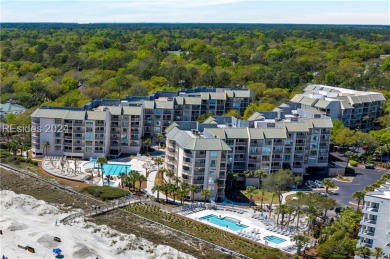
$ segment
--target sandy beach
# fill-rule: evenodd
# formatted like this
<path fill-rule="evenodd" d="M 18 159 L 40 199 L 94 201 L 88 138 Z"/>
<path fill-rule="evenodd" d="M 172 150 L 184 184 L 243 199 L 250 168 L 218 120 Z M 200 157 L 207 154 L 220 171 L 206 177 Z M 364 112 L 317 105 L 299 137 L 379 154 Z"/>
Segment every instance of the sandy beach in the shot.
<path fill-rule="evenodd" d="M 0 229 L 3 233 L 0 237 L 0 255 L 8 257 L 9 259 L 18 258 L 55 258 L 55 254 L 52 252 L 53 248 L 60 248 L 65 258 L 89 258 L 93 259 L 124 258 L 132 258 L 136 259 L 147 258 L 194 258 L 193 256 L 185 254 L 171 247 L 162 245 L 156 245 L 142 238 L 131 235 L 123 234 L 104 225 L 99 225 L 89 222 L 85 222 L 82 218 L 70 225 L 62 225 L 59 221 L 66 216 L 77 211 L 66 213 L 58 206 L 54 206 L 46 203 L 31 196 L 16 193 L 3 189 L 0 193 L 0 208 L 1 212 Z M 35 253 L 31 253 L 26 250 L 19 248 L 18 245 L 26 246 L 30 246 L 35 249 Z M 59 237 L 61 242 L 54 241 L 54 237 Z"/>

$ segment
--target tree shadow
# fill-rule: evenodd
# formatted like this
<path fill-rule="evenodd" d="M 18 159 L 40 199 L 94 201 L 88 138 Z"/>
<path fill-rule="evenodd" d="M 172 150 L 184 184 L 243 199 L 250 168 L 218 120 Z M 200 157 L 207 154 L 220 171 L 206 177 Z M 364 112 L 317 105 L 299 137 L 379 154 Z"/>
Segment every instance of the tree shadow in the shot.
<path fill-rule="evenodd" d="M 230 191 L 226 193 L 226 197 L 230 200 L 234 202 L 245 203 L 249 203 L 249 199 L 242 193 L 238 190 L 230 190 Z"/>

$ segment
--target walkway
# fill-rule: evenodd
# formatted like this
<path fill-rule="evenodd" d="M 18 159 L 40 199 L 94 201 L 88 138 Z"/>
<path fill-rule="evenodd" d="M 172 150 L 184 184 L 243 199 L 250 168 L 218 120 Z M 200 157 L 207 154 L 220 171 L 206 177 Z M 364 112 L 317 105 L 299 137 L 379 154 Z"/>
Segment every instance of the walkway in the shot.
<path fill-rule="evenodd" d="M 61 223 L 66 224 L 70 221 L 76 218 L 81 217 L 95 216 L 120 208 L 134 204 L 144 202 L 147 200 L 145 199 L 137 198 L 126 198 L 128 199 L 124 199 L 121 203 L 119 200 L 114 201 L 112 204 L 108 204 L 104 206 L 100 207 L 101 206 L 94 206 L 94 208 L 93 209 L 77 213 L 70 215 L 60 220 Z"/>

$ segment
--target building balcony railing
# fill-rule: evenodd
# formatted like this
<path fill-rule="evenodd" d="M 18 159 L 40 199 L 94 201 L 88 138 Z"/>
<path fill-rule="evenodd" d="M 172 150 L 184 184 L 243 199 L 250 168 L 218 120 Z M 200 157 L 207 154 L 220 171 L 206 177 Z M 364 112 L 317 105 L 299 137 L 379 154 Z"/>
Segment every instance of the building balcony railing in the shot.
<path fill-rule="evenodd" d="M 362 237 L 367 237 L 373 239 L 373 238 L 375 235 L 375 233 L 371 231 L 366 230 L 362 230 L 359 232 L 359 236 Z"/>
<path fill-rule="evenodd" d="M 362 211 L 364 213 L 371 213 L 376 214 L 378 212 L 378 208 L 368 207 L 364 207 Z"/>
<path fill-rule="evenodd" d="M 204 184 L 204 180 L 193 180 L 193 184 Z"/>
<path fill-rule="evenodd" d="M 362 226 L 363 225 L 368 225 L 366 224 L 376 225 L 376 220 L 368 219 L 364 219 L 360 222 Z"/>

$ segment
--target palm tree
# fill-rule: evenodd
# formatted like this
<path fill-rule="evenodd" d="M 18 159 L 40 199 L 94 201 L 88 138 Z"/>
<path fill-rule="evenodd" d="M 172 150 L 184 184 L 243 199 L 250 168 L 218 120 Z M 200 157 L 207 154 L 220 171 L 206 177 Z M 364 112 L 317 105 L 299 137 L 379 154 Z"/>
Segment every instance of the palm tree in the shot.
<path fill-rule="evenodd" d="M 169 184 L 169 189 L 170 193 L 173 197 L 173 201 L 176 205 L 176 196 L 178 193 L 180 189 L 179 187 L 173 184 Z"/>
<path fill-rule="evenodd" d="M 170 191 L 170 184 L 168 183 L 164 183 L 159 187 L 162 189 L 160 189 L 165 195 L 166 199 L 166 203 L 168 203 L 168 195 Z"/>
<path fill-rule="evenodd" d="M 361 203 L 362 199 L 364 204 L 364 200 L 365 192 L 361 191 L 356 191 L 358 192 L 353 193 L 352 197 L 356 199 L 358 203 L 358 205 L 357 209 L 361 208 L 360 207 L 360 201 Z"/>
<path fill-rule="evenodd" d="M 374 256 L 375 256 L 376 259 L 381 258 L 385 255 L 384 254 L 383 249 L 379 247 L 375 247 L 374 250 L 373 250 L 371 255 Z"/>
<path fill-rule="evenodd" d="M 201 195 L 204 199 L 204 203 L 206 203 L 207 199 L 211 196 L 211 191 L 208 189 L 204 189 L 201 191 Z"/>
<path fill-rule="evenodd" d="M 265 190 L 263 189 L 261 189 L 261 209 L 263 209 L 263 203 L 265 194 Z"/>
<path fill-rule="evenodd" d="M 161 165 L 164 163 L 163 159 L 159 157 L 158 157 L 154 159 L 154 161 L 157 166 L 158 170 L 159 170 Z"/>
<path fill-rule="evenodd" d="M 362 246 L 358 247 L 355 251 L 355 254 L 362 258 L 366 258 L 366 257 L 371 255 L 371 250 L 368 248 L 364 246 Z"/>
<path fill-rule="evenodd" d="M 153 186 L 151 190 L 153 192 L 151 193 L 157 192 L 157 202 L 159 202 L 159 194 L 161 190 L 162 190 L 161 185 L 156 184 L 156 185 Z"/>
<path fill-rule="evenodd" d="M 174 176 L 173 178 L 173 182 L 174 181 L 176 186 L 178 186 L 181 180 L 180 181 L 180 177 L 176 176 Z"/>
<path fill-rule="evenodd" d="M 164 139 L 164 135 L 160 133 L 158 133 L 157 135 L 156 133 L 156 137 L 158 140 L 158 151 L 159 151 L 162 138 L 163 139 Z"/>
<path fill-rule="evenodd" d="M 191 199 L 193 203 L 194 201 L 194 197 L 195 193 L 199 192 L 199 190 L 196 185 L 190 185 L 189 190 L 190 188 L 191 195 Z"/>
<path fill-rule="evenodd" d="M 21 153 L 22 155 L 23 151 L 26 151 L 26 159 L 30 158 L 29 157 L 29 152 L 28 154 L 29 148 L 29 144 L 24 142 L 24 143 L 21 144 Z"/>
<path fill-rule="evenodd" d="M 107 185 L 110 186 L 110 174 L 105 175 L 107 176 Z M 104 183 L 103 184 L 104 186 Z"/>
<path fill-rule="evenodd" d="M 118 174 L 120 175 L 119 176 L 121 180 L 121 187 L 123 190 L 124 186 L 125 180 L 127 176 L 127 174 L 123 172 L 122 172 Z"/>
<path fill-rule="evenodd" d="M 271 202 L 270 200 L 269 209 L 269 218 L 271 218 L 272 208 L 273 201 L 274 199 L 275 193 L 272 193 Z"/>
<path fill-rule="evenodd" d="M 245 191 L 245 195 L 249 196 L 249 206 L 251 207 L 253 201 L 252 199 L 255 194 L 257 194 L 258 190 L 253 186 L 247 186 L 246 190 Z"/>
<path fill-rule="evenodd" d="M 328 193 L 328 189 L 331 188 L 335 188 L 336 186 L 332 179 L 330 178 L 326 178 L 324 179 L 323 179 L 321 183 L 325 186 L 326 190 L 326 193 Z"/>
<path fill-rule="evenodd" d="M 141 186 L 143 182 L 147 180 L 145 176 L 141 174 L 139 174 L 138 180 L 139 184 L 139 188 L 138 188 L 141 193 Z"/>
<path fill-rule="evenodd" d="M 302 247 L 305 247 L 303 246 L 309 242 L 309 241 L 308 237 L 307 237 L 303 235 L 296 235 L 293 237 L 293 241 L 295 241 L 297 248 L 297 254 L 300 255 Z"/>
<path fill-rule="evenodd" d="M 130 170 L 129 177 L 129 181 L 131 182 L 133 189 L 134 193 L 136 189 L 135 187 L 135 184 L 138 180 L 140 175 L 138 171 L 132 170 L 131 172 Z"/>
<path fill-rule="evenodd" d="M 254 171 L 253 175 L 259 179 L 259 190 L 262 186 L 262 179 L 266 177 L 267 175 L 267 174 L 264 170 L 260 169 L 255 171 Z"/>
<path fill-rule="evenodd" d="M 47 154 L 47 149 L 50 148 L 50 144 L 47 140 L 43 145 L 44 152 L 44 156 L 48 155 Z"/>
<path fill-rule="evenodd" d="M 172 179 L 175 175 L 175 172 L 174 171 L 170 169 L 167 169 L 163 172 L 165 172 L 165 175 L 169 178 L 169 182 L 170 184 Z"/>
<path fill-rule="evenodd" d="M 103 179 L 104 173 L 103 166 L 105 163 L 106 165 L 108 161 L 107 160 L 105 157 L 99 157 L 97 160 L 97 162 L 100 166 L 102 174 L 101 175 L 102 181 L 103 183 Z"/>
<path fill-rule="evenodd" d="M 304 213 L 304 211 L 300 209 L 299 208 L 296 212 L 297 217 L 297 221 L 296 228 L 298 231 L 299 225 L 300 215 L 303 215 Z"/>
<path fill-rule="evenodd" d="M 146 148 L 146 152 L 148 155 L 149 151 L 149 148 L 152 143 L 152 140 L 150 138 L 146 138 L 143 142 L 143 143 Z"/>
<path fill-rule="evenodd" d="M 183 181 L 180 186 L 179 195 L 179 196 L 181 200 L 181 204 L 182 206 L 184 202 L 184 198 L 188 196 L 190 192 L 190 188 L 189 190 L 190 185 L 187 183 L 189 182 Z"/>

